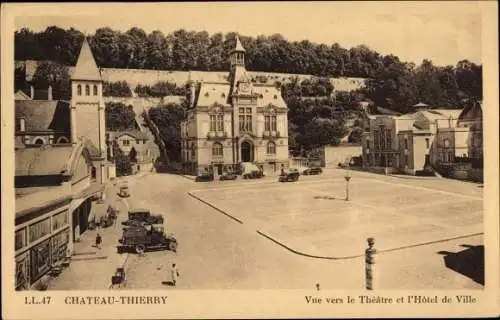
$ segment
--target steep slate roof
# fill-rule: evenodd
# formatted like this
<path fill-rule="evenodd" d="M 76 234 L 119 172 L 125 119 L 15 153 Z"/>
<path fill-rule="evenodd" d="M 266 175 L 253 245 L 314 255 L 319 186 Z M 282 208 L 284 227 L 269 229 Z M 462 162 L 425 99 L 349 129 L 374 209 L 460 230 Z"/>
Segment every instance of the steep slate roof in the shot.
<path fill-rule="evenodd" d="M 27 176 L 50 175 L 59 175 L 64 174 L 68 168 L 68 162 L 73 152 L 73 146 L 70 144 L 67 145 L 54 147 L 50 146 L 46 146 L 30 148 L 19 149 L 15 151 L 15 176 Z"/>
<path fill-rule="evenodd" d="M 259 97 L 257 101 L 257 106 L 262 107 L 266 106 L 270 104 L 280 108 L 287 108 L 287 106 L 281 95 L 281 92 L 273 86 L 268 85 L 262 86 L 264 85 L 253 85 L 253 92 L 258 93 Z"/>
<path fill-rule="evenodd" d="M 215 103 L 225 106 L 230 106 L 227 102 L 228 97 L 230 89 L 229 83 L 224 84 L 222 83 L 201 83 L 200 89 L 197 101 L 197 106 L 202 106 L 207 107 L 212 105 Z"/>
<path fill-rule="evenodd" d="M 68 103 L 63 101 L 47 100 L 15 100 L 15 114 L 16 118 L 23 117 L 25 118 L 25 132 L 58 131 L 70 131 L 70 108 Z"/>
<path fill-rule="evenodd" d="M 232 52 L 246 52 L 245 48 L 243 46 L 241 43 L 241 42 L 238 36 L 236 36 L 236 45 L 234 49 L 233 48 Z"/>
<path fill-rule="evenodd" d="M 121 137 L 125 135 L 132 137 L 136 139 L 145 140 L 149 140 L 149 136 L 144 132 L 140 131 L 126 131 L 118 132 L 114 131 L 116 132 L 109 132 L 110 134 L 110 139 L 115 139 Z"/>
<path fill-rule="evenodd" d="M 71 75 L 71 80 L 82 80 L 101 81 L 102 79 L 89 45 L 87 40 L 84 39 L 83 43 L 78 60 L 76 65 L 75 70 Z"/>
<path fill-rule="evenodd" d="M 87 149 L 87 145 L 83 140 L 75 144 L 43 145 L 39 147 L 32 147 L 19 149 L 15 150 L 15 176 L 33 176 L 60 175 L 71 176 L 73 173 L 74 165 L 82 153 L 90 162 L 90 156 L 91 150 Z"/>
<path fill-rule="evenodd" d="M 29 96 L 21 90 L 18 90 L 15 94 L 15 100 L 32 100 L 30 96 Z"/>
<path fill-rule="evenodd" d="M 473 120 L 482 119 L 482 105 L 480 102 L 476 102 L 472 104 L 468 104 L 462 111 L 459 116 L 459 120 L 463 121 L 464 120 Z"/>

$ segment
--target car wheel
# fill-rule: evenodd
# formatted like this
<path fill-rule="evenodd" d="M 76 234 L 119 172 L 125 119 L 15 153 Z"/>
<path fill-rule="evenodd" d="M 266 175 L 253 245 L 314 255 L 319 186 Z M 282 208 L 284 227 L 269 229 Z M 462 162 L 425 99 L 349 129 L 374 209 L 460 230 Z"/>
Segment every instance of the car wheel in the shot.
<path fill-rule="evenodd" d="M 177 242 L 173 241 L 170 241 L 169 246 L 169 250 L 173 251 L 174 252 L 178 251 L 177 250 Z"/>
<path fill-rule="evenodd" d="M 141 244 L 139 244 L 135 246 L 135 249 L 136 253 L 141 254 L 145 252 L 145 245 Z"/>

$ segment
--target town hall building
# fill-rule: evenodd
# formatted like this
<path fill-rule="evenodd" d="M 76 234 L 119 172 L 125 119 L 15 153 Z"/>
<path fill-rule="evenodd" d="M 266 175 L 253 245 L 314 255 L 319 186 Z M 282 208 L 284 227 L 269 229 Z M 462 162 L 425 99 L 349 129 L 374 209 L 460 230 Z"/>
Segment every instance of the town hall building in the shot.
<path fill-rule="evenodd" d="M 183 170 L 196 175 L 210 173 L 219 174 L 223 172 L 236 170 L 241 163 L 250 163 L 269 174 L 280 171 L 281 167 L 288 167 L 288 122 L 287 115 L 288 109 L 279 89 L 272 85 L 252 82 L 245 67 L 245 50 L 237 36 L 235 48 L 230 52 L 230 70 L 227 82 L 191 82 L 188 95 L 189 101 L 186 120 L 181 123 L 181 153 Z"/>

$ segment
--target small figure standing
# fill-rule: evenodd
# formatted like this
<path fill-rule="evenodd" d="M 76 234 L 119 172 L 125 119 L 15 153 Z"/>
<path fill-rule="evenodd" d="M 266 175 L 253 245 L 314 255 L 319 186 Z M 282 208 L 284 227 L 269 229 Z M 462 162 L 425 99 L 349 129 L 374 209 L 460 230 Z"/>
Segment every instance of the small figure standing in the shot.
<path fill-rule="evenodd" d="M 102 238 L 100 234 L 98 233 L 97 232 L 96 239 L 96 247 L 99 249 L 101 249 Z"/>
<path fill-rule="evenodd" d="M 172 285 L 175 286 L 176 286 L 177 279 L 180 275 L 180 274 L 177 268 L 175 263 L 173 263 L 171 269 L 171 273 Z"/>

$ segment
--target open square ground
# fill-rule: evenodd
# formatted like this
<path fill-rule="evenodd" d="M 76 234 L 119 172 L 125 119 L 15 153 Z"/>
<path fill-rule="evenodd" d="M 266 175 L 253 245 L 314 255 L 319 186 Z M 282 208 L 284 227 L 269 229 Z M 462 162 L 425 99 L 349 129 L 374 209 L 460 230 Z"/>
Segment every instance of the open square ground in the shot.
<path fill-rule="evenodd" d="M 352 257 L 362 255 L 367 246 L 366 239 L 373 236 L 376 241 L 376 248 L 380 251 L 391 250 L 475 234 L 483 233 L 482 196 L 453 192 L 454 182 L 450 182 L 450 190 L 437 190 L 420 186 L 418 182 L 402 184 L 395 178 L 391 180 L 373 178 L 357 177 L 350 182 L 350 201 L 345 201 L 345 180 L 341 177 L 330 179 L 304 180 L 294 183 L 268 183 L 231 186 L 192 191 L 191 194 L 247 224 L 283 245 L 300 253 L 313 256 L 336 258 Z"/>

